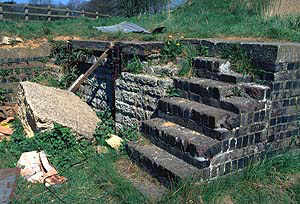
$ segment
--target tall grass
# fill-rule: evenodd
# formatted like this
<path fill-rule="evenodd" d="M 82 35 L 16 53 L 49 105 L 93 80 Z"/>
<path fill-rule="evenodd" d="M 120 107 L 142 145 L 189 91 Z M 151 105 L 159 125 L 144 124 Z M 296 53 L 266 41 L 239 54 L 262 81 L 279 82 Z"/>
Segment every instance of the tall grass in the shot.
<path fill-rule="evenodd" d="M 244 7 L 249 10 L 266 19 L 269 17 L 275 16 L 279 14 L 280 13 L 280 9 L 282 5 L 282 0 L 239 0 L 235 1 L 231 1 L 231 6 L 236 7 L 240 7 L 240 6 Z"/>
<path fill-rule="evenodd" d="M 127 16 L 137 13 L 137 16 L 129 17 L 123 17 L 101 18 L 97 20 L 89 20 L 85 18 L 72 19 L 50 22 L 0 22 L 0 35 L 16 35 L 20 37 L 27 38 L 49 37 L 50 38 L 60 35 L 76 36 L 85 39 L 114 40 L 166 40 L 167 36 L 171 35 L 177 38 L 183 36 L 186 38 L 204 38 L 245 37 L 258 38 L 263 40 L 267 39 L 271 39 L 300 42 L 300 22 L 299 24 L 300 15 L 287 16 L 276 16 L 279 11 L 279 5 L 284 3 L 283 0 L 210 0 L 191 0 L 187 3 L 169 14 L 168 12 L 163 12 L 151 15 L 146 11 L 149 11 L 150 0 L 145 1 L 138 1 L 139 3 L 143 2 L 146 6 L 141 10 L 136 9 L 130 10 L 129 8 L 135 4 L 127 4 L 130 13 Z M 149 30 L 151 30 L 159 26 L 163 26 L 167 28 L 165 33 L 152 35 L 114 33 L 102 33 L 93 28 L 95 26 L 110 26 L 123 21 L 128 21 L 139 25 Z M 129 0 L 133 2 L 138 0 Z M 159 0 L 154 1 L 160 2 Z M 47 27 L 47 29 L 42 28 Z"/>
<path fill-rule="evenodd" d="M 154 13 L 161 10 L 168 2 L 170 0 L 142 0 L 144 1 L 138 0 L 120 0 L 120 4 L 126 16 L 133 16 L 141 14 L 150 13 Z"/>

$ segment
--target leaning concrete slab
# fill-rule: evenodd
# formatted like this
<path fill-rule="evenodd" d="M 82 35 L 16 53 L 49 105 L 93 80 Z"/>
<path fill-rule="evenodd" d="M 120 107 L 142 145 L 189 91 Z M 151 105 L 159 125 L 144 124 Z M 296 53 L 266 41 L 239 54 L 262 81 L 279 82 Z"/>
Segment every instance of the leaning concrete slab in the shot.
<path fill-rule="evenodd" d="M 54 126 L 54 122 L 70 128 L 79 136 L 88 139 L 93 139 L 93 134 L 97 124 L 100 121 L 93 110 L 76 95 L 67 91 L 55 88 L 43 86 L 36 83 L 28 82 L 21 82 L 18 94 L 18 100 L 19 108 L 18 115 L 24 127 L 27 136 L 32 137 L 36 131 L 43 131 L 52 129 Z"/>

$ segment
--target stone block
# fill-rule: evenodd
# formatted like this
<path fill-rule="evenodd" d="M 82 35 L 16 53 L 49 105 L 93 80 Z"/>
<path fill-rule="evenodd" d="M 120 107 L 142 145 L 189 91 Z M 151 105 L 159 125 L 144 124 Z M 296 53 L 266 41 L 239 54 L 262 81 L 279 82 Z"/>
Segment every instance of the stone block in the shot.
<path fill-rule="evenodd" d="M 32 82 L 20 82 L 20 89 L 18 93 L 18 100 L 19 110 L 18 115 L 24 127 L 24 129 L 28 137 L 32 137 L 36 131 L 44 131 L 52 129 L 55 123 L 71 128 L 76 133 L 79 135 L 89 139 L 93 139 L 93 135 L 97 124 L 100 120 L 92 109 L 77 96 L 74 93 L 50 87 L 43 86 Z"/>

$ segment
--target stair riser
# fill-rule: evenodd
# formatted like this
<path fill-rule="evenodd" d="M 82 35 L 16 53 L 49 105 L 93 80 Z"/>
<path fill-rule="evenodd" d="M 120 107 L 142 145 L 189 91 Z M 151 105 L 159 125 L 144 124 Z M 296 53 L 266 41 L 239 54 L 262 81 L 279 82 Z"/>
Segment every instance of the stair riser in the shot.
<path fill-rule="evenodd" d="M 222 98 L 234 95 L 234 86 L 227 87 L 223 88 L 213 87 L 208 87 L 204 85 L 175 79 L 174 82 L 175 88 L 178 89 L 191 93 L 198 95 L 201 97 L 212 98 L 220 100 Z"/>
<path fill-rule="evenodd" d="M 217 129 L 210 128 L 208 127 L 202 126 L 198 124 L 194 121 L 189 119 L 186 119 L 172 115 L 170 115 L 160 111 L 158 111 L 158 117 L 163 118 L 170 121 L 195 131 L 202 133 L 207 136 L 217 140 L 222 140 L 231 136 L 230 132 L 228 131 L 220 131 Z"/>
<path fill-rule="evenodd" d="M 214 151 L 218 151 L 217 147 L 214 148 L 214 147 L 204 152 L 202 152 L 203 150 L 193 144 L 189 143 L 187 142 L 189 141 L 183 141 L 179 139 L 181 138 L 174 138 L 173 136 L 169 135 L 162 131 L 160 131 L 155 128 L 151 127 L 146 124 L 142 124 L 142 132 L 144 136 L 151 140 L 151 142 L 163 149 L 167 151 L 177 157 L 198 168 L 204 168 L 209 166 L 210 165 L 210 161 L 208 160 L 204 161 L 200 161 L 195 158 L 196 157 L 207 158 L 211 158 L 216 152 Z"/>
<path fill-rule="evenodd" d="M 193 61 L 193 67 L 200 70 L 212 72 L 220 72 L 220 67 L 221 65 L 226 63 L 226 60 L 223 60 L 215 58 L 195 58 Z"/>
<path fill-rule="evenodd" d="M 221 120 L 216 121 L 214 117 L 207 114 L 206 114 L 205 110 L 202 110 L 202 112 L 199 112 L 191 108 L 192 107 L 181 106 L 177 104 L 171 104 L 160 100 L 158 105 L 159 109 L 160 112 L 163 113 L 181 118 L 185 121 L 190 121 L 201 129 L 205 129 L 205 127 L 212 129 L 223 126 L 222 127 L 224 128 L 231 129 L 238 127 L 240 124 L 239 118 L 233 119 L 230 121 L 233 123 L 227 123 L 227 118 L 224 118 Z"/>
<path fill-rule="evenodd" d="M 237 114 L 238 114 L 245 112 L 235 105 L 231 103 L 224 101 L 213 98 L 203 97 L 199 95 L 189 92 L 184 91 L 180 91 L 180 96 L 189 100 L 205 104 L 216 108 L 220 108 L 224 110 L 230 111 Z"/>
<path fill-rule="evenodd" d="M 232 75 L 224 73 L 217 73 L 211 72 L 195 69 L 193 72 L 196 77 L 205 78 L 206 78 L 219 81 L 231 83 L 235 84 L 245 82 L 251 82 L 253 78 L 240 75 Z"/>

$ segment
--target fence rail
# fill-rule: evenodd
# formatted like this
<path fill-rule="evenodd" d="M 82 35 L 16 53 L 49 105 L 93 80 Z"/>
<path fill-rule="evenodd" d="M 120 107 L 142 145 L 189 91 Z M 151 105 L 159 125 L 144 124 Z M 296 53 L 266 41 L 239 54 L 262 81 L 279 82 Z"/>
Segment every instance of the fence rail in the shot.
<path fill-rule="evenodd" d="M 100 17 L 110 17 L 110 16 L 97 13 L 99 12 L 92 13 L 94 12 L 88 12 L 84 10 L 79 11 L 77 10 L 73 10 L 66 8 L 67 9 L 58 8 L 54 8 L 50 6 L 45 7 L 31 6 L 33 5 L 23 4 L 14 4 L 0 3 L 0 20 L 9 19 L 9 17 L 4 16 L 6 15 L 19 16 L 23 16 L 25 21 L 31 20 L 30 19 L 30 17 L 46 17 L 49 22 L 55 18 L 68 18 L 87 17 L 97 19 Z M 42 11 L 47 12 L 45 13 L 41 13 Z M 62 13 L 64 14 L 58 14 L 58 12 Z M 35 11 L 39 9 L 39 12 Z"/>

